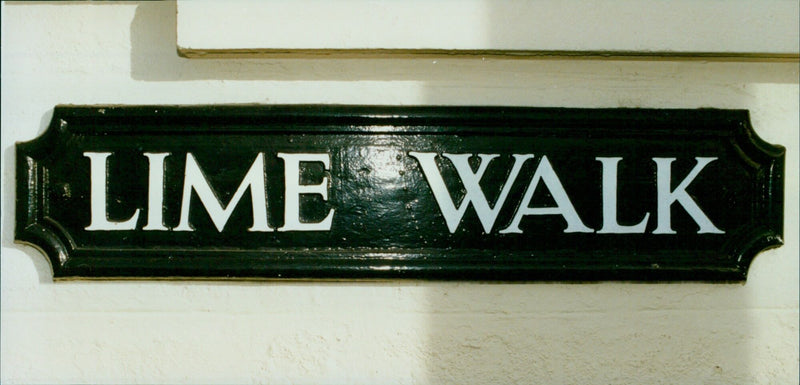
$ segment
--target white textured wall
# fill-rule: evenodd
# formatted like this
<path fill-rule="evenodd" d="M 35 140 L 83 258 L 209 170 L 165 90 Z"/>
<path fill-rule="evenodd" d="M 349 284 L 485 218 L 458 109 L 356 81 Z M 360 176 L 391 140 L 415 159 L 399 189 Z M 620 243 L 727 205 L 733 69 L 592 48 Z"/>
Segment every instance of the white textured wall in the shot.
<path fill-rule="evenodd" d="M 2 383 L 554 383 L 787 384 L 798 380 L 798 63 L 547 60 L 447 59 L 183 59 L 176 57 L 175 4 L 168 3 L 129 3 L 3 4 L 2 15 L 2 301 L 0 350 Z M 757 256 L 746 284 L 505 284 L 414 282 L 174 282 L 156 281 L 52 282 L 48 263 L 35 249 L 13 244 L 14 200 L 14 141 L 30 140 L 43 131 L 56 103 L 80 104 L 332 103 L 411 104 L 459 104 L 600 107 L 709 107 L 750 109 L 757 132 L 767 141 L 787 146 L 785 246 Z"/>

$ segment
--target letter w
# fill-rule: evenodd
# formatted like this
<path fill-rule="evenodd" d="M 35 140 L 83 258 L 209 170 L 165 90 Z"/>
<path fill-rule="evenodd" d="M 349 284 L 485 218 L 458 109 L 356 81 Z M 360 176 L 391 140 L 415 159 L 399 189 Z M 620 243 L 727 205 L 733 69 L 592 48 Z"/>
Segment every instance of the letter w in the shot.
<path fill-rule="evenodd" d="M 441 154 L 452 162 L 465 189 L 466 193 L 458 208 L 445 184 L 440 171 L 435 161 L 436 153 L 409 152 L 410 156 L 418 160 L 429 185 L 444 217 L 450 233 L 455 233 L 470 203 L 472 204 L 486 233 L 490 233 L 492 229 L 498 214 L 504 203 L 525 161 L 535 156 L 531 154 L 514 154 L 515 162 L 509 175 L 494 206 L 491 206 L 481 188 L 479 183 L 489 164 L 489 163 L 500 154 L 478 154 L 480 164 L 477 171 L 473 172 L 469 164 L 470 154 Z"/>

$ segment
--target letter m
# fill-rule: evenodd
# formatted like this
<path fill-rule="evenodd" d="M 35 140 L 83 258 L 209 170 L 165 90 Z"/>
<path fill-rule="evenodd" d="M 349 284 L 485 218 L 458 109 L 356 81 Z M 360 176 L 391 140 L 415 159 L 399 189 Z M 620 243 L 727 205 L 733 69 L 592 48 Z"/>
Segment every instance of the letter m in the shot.
<path fill-rule="evenodd" d="M 223 207 L 216 194 L 212 189 L 199 165 L 191 153 L 187 153 L 180 222 L 174 231 L 192 231 L 193 227 L 189 224 L 190 202 L 192 195 L 192 189 L 196 192 L 203 206 L 206 210 L 218 231 L 222 231 L 236 206 L 249 187 L 251 193 L 253 214 L 253 225 L 248 231 L 271 231 L 267 224 L 266 203 L 266 196 L 264 176 L 264 158 L 263 153 L 259 153 L 255 160 L 228 204 Z"/>

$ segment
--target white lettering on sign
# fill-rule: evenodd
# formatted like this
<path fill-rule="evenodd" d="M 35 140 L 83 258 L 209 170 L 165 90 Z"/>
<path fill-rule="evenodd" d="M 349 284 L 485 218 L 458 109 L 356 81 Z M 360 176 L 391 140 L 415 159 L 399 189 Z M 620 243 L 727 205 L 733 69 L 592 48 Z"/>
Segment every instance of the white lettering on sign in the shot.
<path fill-rule="evenodd" d="M 501 154 L 458 154 L 442 153 L 441 157 L 451 163 L 465 192 L 460 202 L 456 203 L 446 184 L 437 161 L 439 153 L 410 151 L 409 156 L 417 160 L 450 233 L 456 232 L 470 206 L 474 209 L 485 233 L 490 234 L 526 161 L 536 158 L 533 154 L 512 154 L 514 161 L 494 203 L 490 203 L 480 183 L 492 163 Z M 186 153 L 179 224 L 173 231 L 195 231 L 190 221 L 191 199 L 196 195 L 218 232 L 222 232 L 245 193 L 249 190 L 252 204 L 252 225 L 247 231 L 256 232 L 276 231 L 268 224 L 267 209 L 265 154 L 259 152 L 227 204 L 223 204 L 192 153 Z M 560 215 L 566 223 L 563 233 L 592 233 L 596 231 L 583 222 L 547 156 L 542 156 L 508 224 L 499 234 L 518 234 L 524 232 L 519 225 L 527 216 Z M 301 195 L 319 195 L 323 201 L 329 200 L 330 178 L 324 175 L 318 183 L 301 184 L 301 163 L 321 163 L 325 171 L 331 169 L 330 153 L 277 153 L 276 157 L 282 159 L 284 164 L 284 222 L 277 231 L 330 231 L 335 209 L 329 209 L 321 221 L 301 220 Z M 698 234 L 725 234 L 715 226 L 687 190 L 703 169 L 717 158 L 696 156 L 696 164 L 673 190 L 671 167 L 676 158 L 653 157 L 656 168 L 655 182 L 657 222 L 652 234 L 673 234 L 671 211 L 676 202 L 698 225 Z M 111 220 L 108 215 L 107 201 L 109 152 L 85 152 L 84 156 L 90 160 L 90 224 L 85 229 L 90 231 L 136 230 L 142 209 L 137 207 L 127 219 Z M 621 225 L 618 219 L 618 168 L 623 157 L 595 157 L 602 167 L 601 192 L 602 224 L 597 234 L 644 234 L 650 220 L 651 212 L 644 212 L 636 225 Z M 142 231 L 170 231 L 164 221 L 164 193 L 166 160 L 172 153 L 144 153 L 148 160 L 147 205 L 147 221 Z M 534 195 L 540 185 L 549 193 L 555 205 L 532 207 Z M 474 155 L 478 161 L 477 170 L 473 170 L 470 160 Z"/>
<path fill-rule="evenodd" d="M 186 158 L 182 204 L 179 224 L 174 231 L 190 231 L 194 229 L 189 222 L 192 192 L 194 190 L 211 218 L 217 230 L 221 232 L 245 191 L 249 188 L 252 202 L 253 226 L 247 230 L 261 232 L 273 230 L 267 225 L 266 194 L 264 176 L 264 158 L 263 153 L 259 153 L 229 203 L 223 208 L 217 196 L 208 183 L 207 179 L 191 153 L 187 153 Z"/>
<path fill-rule="evenodd" d="M 301 194 L 316 194 L 321 195 L 323 200 L 328 200 L 328 178 L 324 176 L 319 184 L 305 185 L 300 185 L 300 168 L 299 166 L 301 162 L 321 162 L 326 170 L 330 169 L 330 154 L 316 154 L 302 153 L 296 154 L 278 153 L 277 156 L 283 159 L 285 164 L 285 205 L 284 226 L 279 228 L 278 231 L 330 231 L 334 212 L 332 208 L 321 222 L 301 222 L 299 213 L 300 211 L 300 203 L 299 198 Z"/>
<path fill-rule="evenodd" d="M 567 228 L 563 231 L 566 233 L 581 232 L 579 233 L 590 233 L 595 231 L 588 227 L 582 222 L 567 195 L 558 177 L 552 167 L 547 157 L 543 156 L 532 178 L 514 217 L 510 225 L 505 229 L 500 231 L 500 233 L 522 233 L 518 226 L 525 215 L 561 215 L 567 221 Z M 535 191 L 540 181 L 544 182 L 545 187 L 549 190 L 557 206 L 555 207 L 529 207 Z"/>
<path fill-rule="evenodd" d="M 500 154 L 478 154 L 480 164 L 477 171 L 473 172 L 468 162 L 471 154 L 450 154 L 444 153 L 443 156 L 452 162 L 466 191 L 466 194 L 457 209 L 435 162 L 436 153 L 409 152 L 410 156 L 415 158 L 419 161 L 430 187 L 444 217 L 450 233 L 455 232 L 469 205 L 472 204 L 484 229 L 487 234 L 491 232 L 498 214 L 506 199 L 514 182 L 517 177 L 524 162 L 535 156 L 528 154 L 520 155 L 514 154 L 515 162 L 509 175 L 494 206 L 490 205 L 479 183 L 489 164 L 489 163 Z"/>
<path fill-rule="evenodd" d="M 515 162 L 494 205 L 490 205 L 479 183 L 488 168 L 489 164 L 499 154 L 477 154 L 480 161 L 477 171 L 473 171 L 469 163 L 472 154 L 455 154 L 441 153 L 442 157 L 451 161 L 466 192 L 458 207 L 447 188 L 436 160 L 438 153 L 413 151 L 408 154 L 418 161 L 450 232 L 455 233 L 468 207 L 472 204 L 486 234 L 490 233 L 514 183 L 519 174 L 523 164 L 535 156 L 530 154 L 513 154 Z M 547 156 L 542 157 L 510 223 L 500 234 L 521 233 L 520 224 L 525 215 L 561 215 L 567 224 L 564 233 L 591 233 L 596 231 L 582 221 Z M 696 157 L 697 164 L 675 189 L 671 189 L 671 164 L 676 158 L 651 158 L 656 164 L 657 205 L 658 221 L 653 234 L 673 234 L 670 212 L 672 204 L 679 203 L 699 226 L 698 233 L 723 234 L 702 211 L 693 198 L 685 190 L 705 166 L 718 158 Z M 618 198 L 618 165 L 623 157 L 596 157 L 602 165 L 602 227 L 596 233 L 609 234 L 644 233 L 651 214 L 647 211 L 637 225 L 620 225 L 617 218 Z M 548 190 L 555 203 L 555 207 L 530 207 L 533 196 L 540 183 Z"/>
<path fill-rule="evenodd" d="M 163 201 L 164 179 L 164 159 L 171 153 L 144 153 L 144 156 L 148 158 L 149 164 L 148 201 L 148 223 L 142 230 L 154 230 L 163 231 L 170 230 L 163 224 Z"/>
<path fill-rule="evenodd" d="M 259 152 L 228 203 L 222 203 L 193 154 L 186 153 L 179 225 L 171 230 L 178 231 L 195 231 L 190 221 L 191 202 L 194 191 L 218 232 L 222 232 L 236 207 L 248 189 L 251 197 L 253 225 L 247 231 L 256 232 L 275 231 L 267 223 L 267 202 L 265 180 L 266 176 L 264 154 Z M 328 199 L 328 178 L 324 177 L 319 184 L 300 184 L 300 163 L 309 162 L 321 162 L 326 170 L 330 169 L 330 154 L 308 153 L 290 154 L 278 153 L 277 157 L 283 159 L 285 164 L 285 223 L 277 231 L 330 231 L 334 209 L 330 209 L 323 220 L 319 222 L 303 222 L 300 218 L 300 194 L 321 194 L 323 201 Z M 107 231 L 136 230 L 141 210 L 137 208 L 131 217 L 125 220 L 113 221 L 108 218 L 107 207 L 107 164 L 112 152 L 85 152 L 84 156 L 90 159 L 90 225 L 84 228 L 89 231 Z M 141 229 L 147 231 L 170 231 L 163 220 L 165 175 L 165 160 L 172 153 L 142 153 L 148 160 L 148 185 L 147 224 Z"/>
<path fill-rule="evenodd" d="M 686 192 L 686 188 L 697 176 L 703 168 L 718 158 L 702 157 L 696 157 L 697 164 L 677 187 L 671 191 L 671 163 L 677 159 L 673 158 L 652 158 L 657 165 L 657 181 L 658 215 L 657 227 L 653 233 L 656 234 L 675 234 L 671 227 L 671 207 L 673 203 L 678 202 L 699 226 L 698 233 L 703 233 L 724 234 L 724 231 L 718 229 L 702 211 L 693 198 Z"/>
<path fill-rule="evenodd" d="M 603 221 L 602 228 L 597 232 L 603 234 L 644 233 L 650 216 L 649 212 L 644 214 L 644 218 L 636 225 L 630 226 L 623 226 L 618 223 L 617 218 L 617 182 L 618 180 L 617 175 L 618 163 L 623 159 L 620 157 L 597 157 L 595 159 L 601 162 L 603 167 L 602 181 Z"/>
<path fill-rule="evenodd" d="M 110 221 L 108 218 L 106 201 L 107 191 L 107 160 L 111 153 L 109 152 L 85 152 L 84 156 L 90 159 L 90 174 L 91 182 L 90 192 L 91 196 L 90 201 L 91 221 L 86 230 L 91 231 L 135 230 L 140 212 L 139 208 L 134 213 L 129 219 L 122 221 Z"/>

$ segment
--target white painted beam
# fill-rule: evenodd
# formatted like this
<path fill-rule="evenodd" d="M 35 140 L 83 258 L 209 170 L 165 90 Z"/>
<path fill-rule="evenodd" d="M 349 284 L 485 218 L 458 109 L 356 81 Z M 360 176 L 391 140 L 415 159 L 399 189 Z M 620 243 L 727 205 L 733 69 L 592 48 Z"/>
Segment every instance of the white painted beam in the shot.
<path fill-rule="evenodd" d="M 393 1 L 356 0 L 231 1 L 177 0 L 177 42 L 179 51 L 188 56 L 233 53 L 303 53 L 347 51 L 442 53 L 570 54 L 574 53 L 671 54 L 766 56 L 797 56 L 800 44 L 799 2 L 783 0 L 584 0 L 497 1 L 493 0 L 415 0 Z"/>

